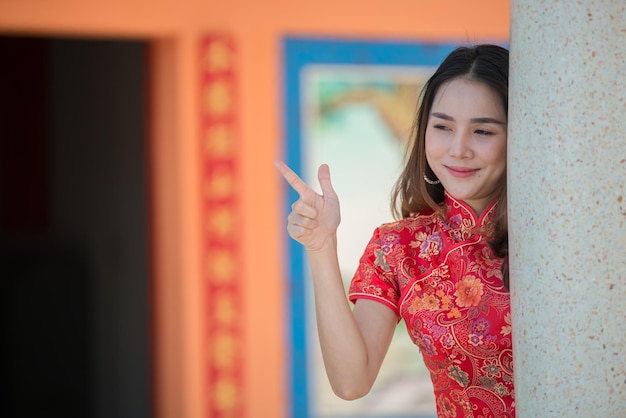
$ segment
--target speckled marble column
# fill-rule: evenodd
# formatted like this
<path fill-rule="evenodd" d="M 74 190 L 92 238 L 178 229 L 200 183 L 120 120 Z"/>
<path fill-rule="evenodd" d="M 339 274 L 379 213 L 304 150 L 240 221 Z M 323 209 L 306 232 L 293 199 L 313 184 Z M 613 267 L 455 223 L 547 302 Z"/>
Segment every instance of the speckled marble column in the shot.
<path fill-rule="evenodd" d="M 514 355 L 517 413 L 520 418 L 569 417 L 626 417 L 626 0 L 512 0 L 511 5 L 511 77 L 509 135 L 509 214 Z"/>

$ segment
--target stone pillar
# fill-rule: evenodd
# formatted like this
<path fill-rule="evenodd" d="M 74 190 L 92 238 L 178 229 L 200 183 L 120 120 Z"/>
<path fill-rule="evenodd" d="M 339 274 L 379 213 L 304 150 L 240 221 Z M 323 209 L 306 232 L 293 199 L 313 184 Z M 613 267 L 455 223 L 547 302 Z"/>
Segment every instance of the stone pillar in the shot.
<path fill-rule="evenodd" d="M 509 129 L 509 204 L 510 256 L 515 380 L 518 417 L 626 417 L 626 2 L 622 0 L 511 0 L 511 73 Z"/>

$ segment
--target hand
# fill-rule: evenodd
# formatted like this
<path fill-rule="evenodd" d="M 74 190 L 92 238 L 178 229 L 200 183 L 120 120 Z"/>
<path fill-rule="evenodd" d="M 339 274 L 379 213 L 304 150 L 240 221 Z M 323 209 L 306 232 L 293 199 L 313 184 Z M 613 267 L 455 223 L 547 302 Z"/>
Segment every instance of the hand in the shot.
<path fill-rule="evenodd" d="M 280 173 L 299 195 L 299 199 L 292 204 L 292 211 L 288 217 L 287 231 L 292 238 L 302 244 L 309 251 L 320 251 L 335 243 L 336 231 L 340 221 L 340 210 L 338 198 L 331 184 L 329 167 L 325 164 L 321 165 L 318 170 L 318 178 L 322 192 L 321 196 L 306 184 L 284 163 L 278 160 L 274 164 Z"/>

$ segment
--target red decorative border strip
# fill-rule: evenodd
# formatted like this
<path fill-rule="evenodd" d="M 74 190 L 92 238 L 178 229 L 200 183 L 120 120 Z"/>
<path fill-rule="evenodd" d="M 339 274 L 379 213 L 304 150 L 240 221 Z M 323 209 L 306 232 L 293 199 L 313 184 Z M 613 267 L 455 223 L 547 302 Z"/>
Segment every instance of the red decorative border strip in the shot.
<path fill-rule="evenodd" d="M 238 181 L 237 152 L 238 134 L 236 112 L 237 108 L 234 59 L 236 54 L 232 37 L 223 35 L 212 35 L 202 38 L 200 54 L 200 139 L 201 173 L 202 271 L 205 294 L 204 313 L 206 326 L 204 344 L 206 356 L 206 418 L 243 417 L 244 395 L 242 340 L 243 336 L 241 321 L 243 305 L 241 290 L 241 264 L 236 225 L 239 221 L 237 190 Z"/>

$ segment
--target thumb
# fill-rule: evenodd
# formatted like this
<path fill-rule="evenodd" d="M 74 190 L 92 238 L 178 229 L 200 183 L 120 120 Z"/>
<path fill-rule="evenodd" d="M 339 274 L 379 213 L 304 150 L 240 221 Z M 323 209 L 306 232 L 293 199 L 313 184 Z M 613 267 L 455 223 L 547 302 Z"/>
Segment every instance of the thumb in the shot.
<path fill-rule="evenodd" d="M 336 195 L 331 183 L 330 172 L 329 166 L 326 164 L 321 164 L 318 170 L 318 178 L 322 193 L 325 196 L 332 195 L 330 196 Z"/>

